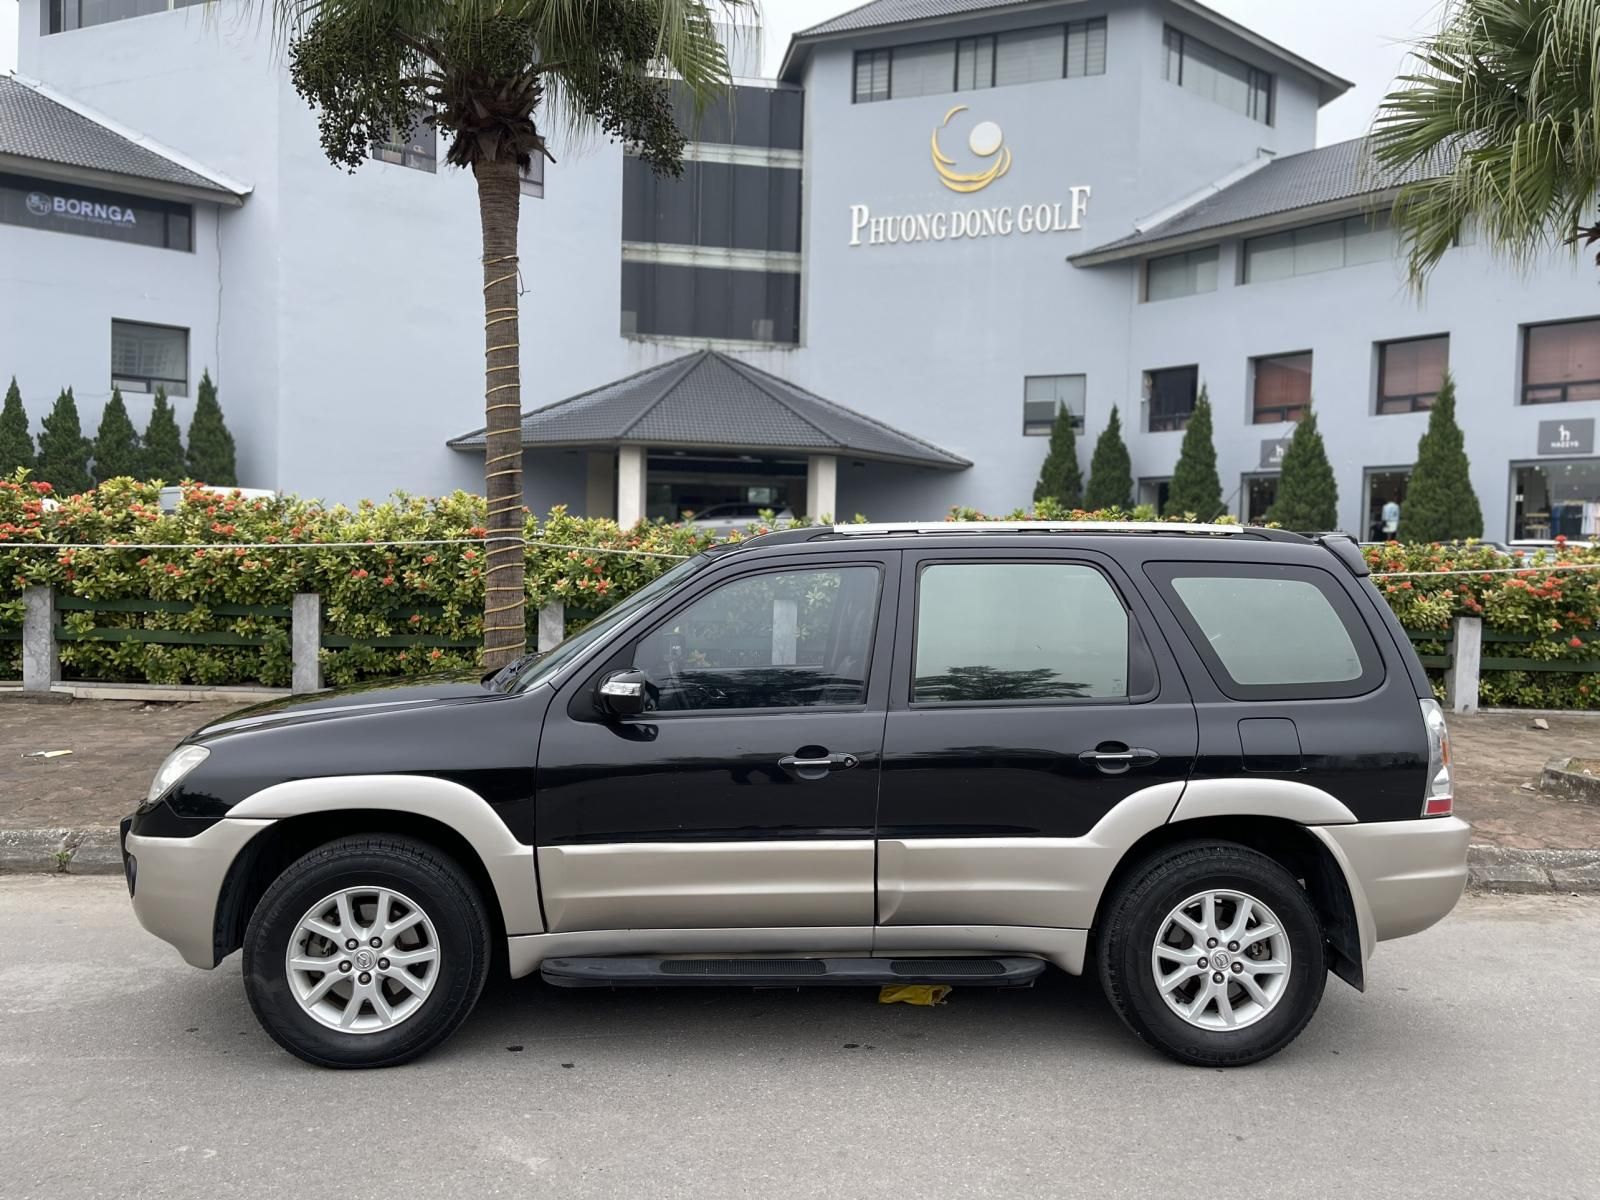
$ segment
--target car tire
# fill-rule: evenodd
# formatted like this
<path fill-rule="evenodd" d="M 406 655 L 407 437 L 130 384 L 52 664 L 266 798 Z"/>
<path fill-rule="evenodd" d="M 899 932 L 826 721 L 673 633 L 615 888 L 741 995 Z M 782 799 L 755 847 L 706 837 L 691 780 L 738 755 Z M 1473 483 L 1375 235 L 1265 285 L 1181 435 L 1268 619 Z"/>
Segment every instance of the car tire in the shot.
<path fill-rule="evenodd" d="M 1178 1061 L 1197 1066 L 1228 1067 L 1252 1064 L 1279 1052 L 1299 1035 L 1318 1008 L 1326 978 L 1323 931 L 1318 915 L 1298 881 L 1276 861 L 1243 846 L 1229 843 L 1193 843 L 1172 847 L 1142 862 L 1125 878 L 1110 901 L 1097 934 L 1098 967 L 1105 994 L 1122 1020 L 1138 1037 Z M 1234 925 L 1242 911 L 1246 924 Z"/>
<path fill-rule="evenodd" d="M 459 864 L 426 842 L 389 834 L 344 837 L 315 849 L 291 864 L 269 887 L 249 919 L 243 946 L 243 971 L 247 998 L 261 1025 L 278 1044 L 309 1063 L 332 1068 L 393 1067 L 418 1056 L 447 1038 L 469 1014 L 483 989 L 490 960 L 490 923 L 478 890 Z"/>

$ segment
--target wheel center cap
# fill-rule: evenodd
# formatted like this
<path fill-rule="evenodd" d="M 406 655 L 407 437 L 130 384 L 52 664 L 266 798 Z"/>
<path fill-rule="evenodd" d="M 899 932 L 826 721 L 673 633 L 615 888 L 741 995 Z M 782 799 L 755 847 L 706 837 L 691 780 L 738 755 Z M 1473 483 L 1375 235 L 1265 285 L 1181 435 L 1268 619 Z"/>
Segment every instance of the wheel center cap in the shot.
<path fill-rule="evenodd" d="M 376 963 L 376 956 L 371 950 L 363 948 L 355 952 L 354 961 L 358 970 L 365 971 L 370 971 Z"/>
<path fill-rule="evenodd" d="M 1212 959 L 1215 969 L 1220 971 L 1228 969 L 1230 961 L 1227 953 L 1219 950 L 1212 953 Z"/>

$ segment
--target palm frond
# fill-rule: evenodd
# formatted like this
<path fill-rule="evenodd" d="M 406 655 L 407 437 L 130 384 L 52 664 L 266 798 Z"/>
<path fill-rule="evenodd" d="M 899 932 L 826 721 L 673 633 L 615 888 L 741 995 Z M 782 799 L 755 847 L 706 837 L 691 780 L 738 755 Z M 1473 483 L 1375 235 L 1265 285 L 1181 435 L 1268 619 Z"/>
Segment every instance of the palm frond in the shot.
<path fill-rule="evenodd" d="M 1394 204 L 1394 220 L 1406 246 L 1411 277 L 1418 287 L 1472 221 L 1491 249 L 1524 270 L 1557 245 L 1572 244 L 1600 189 L 1600 5 L 1591 0 L 1454 0 L 1438 33 L 1415 47 L 1411 66 L 1381 104 L 1369 138 L 1370 172 L 1375 180 L 1403 181 Z"/>

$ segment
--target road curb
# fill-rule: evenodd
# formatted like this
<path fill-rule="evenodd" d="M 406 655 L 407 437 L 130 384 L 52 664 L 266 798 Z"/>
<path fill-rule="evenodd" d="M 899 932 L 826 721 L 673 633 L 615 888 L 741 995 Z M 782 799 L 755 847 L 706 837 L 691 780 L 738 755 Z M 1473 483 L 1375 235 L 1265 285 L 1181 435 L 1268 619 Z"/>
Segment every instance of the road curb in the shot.
<path fill-rule="evenodd" d="M 1467 890 L 1476 892 L 1531 893 L 1556 892 L 1600 892 L 1600 850 L 1573 850 L 1521 849 L 1475 844 L 1469 847 Z"/>
<path fill-rule="evenodd" d="M 121 874 L 122 866 L 117 831 L 114 827 L 95 826 L 75 829 L 61 828 L 34 830 L 0 830 L 0 873 L 42 873 L 84 875 Z"/>
<path fill-rule="evenodd" d="M 1476 844 L 1469 847 L 1467 891 L 1479 892 L 1522 893 L 1569 892 L 1600 893 L 1600 850 L 1531 850 Z M 0 830 L 0 873 L 43 873 L 81 875 L 119 874 L 123 870 L 116 828 L 95 826 L 74 829 Z"/>

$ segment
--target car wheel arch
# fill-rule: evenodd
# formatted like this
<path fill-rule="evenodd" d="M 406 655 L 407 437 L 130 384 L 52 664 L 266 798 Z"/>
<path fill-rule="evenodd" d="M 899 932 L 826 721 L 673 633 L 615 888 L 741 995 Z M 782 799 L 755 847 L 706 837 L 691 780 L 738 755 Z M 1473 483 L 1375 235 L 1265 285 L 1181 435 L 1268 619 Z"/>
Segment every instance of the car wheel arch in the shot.
<path fill-rule="evenodd" d="M 1323 924 L 1333 973 L 1359 991 L 1364 990 L 1364 969 L 1371 942 L 1362 935 L 1357 905 L 1344 868 L 1314 830 L 1292 819 L 1250 813 L 1182 819 L 1182 805 L 1172 821 L 1150 831 L 1127 848 L 1100 894 L 1091 931 L 1098 929 L 1117 892 L 1150 860 L 1184 846 L 1234 843 L 1256 851 L 1278 862 L 1301 880 Z"/>
<path fill-rule="evenodd" d="M 483 798 L 461 784 L 422 775 L 318 777 L 279 783 L 253 793 L 229 812 L 229 818 L 269 819 L 271 823 L 247 845 L 230 868 L 217 904 L 215 939 L 219 958 L 236 947 L 250 912 L 276 873 L 298 856 L 339 837 L 367 833 L 401 833 L 431 843 L 456 859 L 480 888 L 501 937 L 544 932 L 533 847 L 519 842 Z"/>

